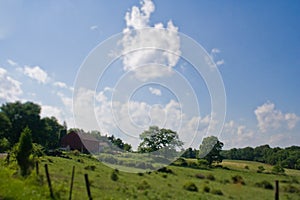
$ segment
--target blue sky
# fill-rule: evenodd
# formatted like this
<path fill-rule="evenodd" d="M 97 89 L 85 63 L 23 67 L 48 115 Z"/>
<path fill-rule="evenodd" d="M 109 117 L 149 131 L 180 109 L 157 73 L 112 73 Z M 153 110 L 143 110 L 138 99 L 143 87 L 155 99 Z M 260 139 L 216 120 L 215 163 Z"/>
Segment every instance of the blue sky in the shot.
<path fill-rule="evenodd" d="M 300 84 L 300 3 L 292 1 L 176 1 L 167 0 L 163 1 L 153 1 L 155 8 L 149 12 L 147 26 L 152 27 L 160 22 L 166 27 L 169 20 L 181 32 L 198 42 L 208 53 L 217 65 L 223 80 L 226 92 L 226 118 L 223 131 L 219 136 L 227 148 L 232 147 L 254 146 L 268 143 L 274 146 L 300 145 L 300 94 L 298 88 Z M 125 19 L 126 12 L 131 14 L 134 6 L 142 11 L 142 4 L 137 1 L 12 1 L 0 0 L 0 103 L 18 100 L 24 101 L 29 100 L 41 104 L 44 116 L 53 114 L 61 121 L 66 120 L 70 127 L 75 126 L 73 116 L 72 99 L 77 73 L 84 60 L 92 50 L 100 43 L 130 26 Z M 176 116 L 177 102 L 175 97 L 161 86 L 155 84 L 146 86 L 133 95 L 133 118 L 140 128 L 146 128 L 142 123 L 150 124 L 144 114 L 158 113 L 170 106 L 173 110 L 170 117 Z M 118 80 L 117 71 L 124 73 L 126 65 L 121 58 L 111 66 L 107 77 L 103 79 L 104 85 L 97 89 L 97 112 L 101 112 L 97 119 L 103 127 L 107 127 L 102 132 L 111 133 L 117 130 L 108 128 L 111 121 L 103 116 L 113 93 L 113 80 Z M 197 120 L 200 125 L 207 126 L 207 120 L 211 117 L 209 101 L 209 95 L 205 89 L 205 84 L 201 78 L 194 76 L 190 66 L 186 64 L 187 71 L 182 72 L 197 88 L 201 114 Z M 173 67 L 180 71 L 185 62 L 180 58 Z M 177 118 L 168 125 L 172 128 Z M 192 117 L 189 117 L 186 123 L 191 123 Z M 134 21 L 138 18 L 130 18 Z M 125 140 L 131 140 L 125 136 Z"/>

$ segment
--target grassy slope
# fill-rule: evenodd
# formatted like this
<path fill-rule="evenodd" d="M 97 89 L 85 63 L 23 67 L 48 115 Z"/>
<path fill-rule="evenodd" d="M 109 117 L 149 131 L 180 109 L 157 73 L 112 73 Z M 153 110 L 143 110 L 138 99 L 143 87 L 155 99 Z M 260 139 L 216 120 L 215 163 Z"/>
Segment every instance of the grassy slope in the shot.
<path fill-rule="evenodd" d="M 294 170 L 286 170 L 288 176 L 256 173 L 258 165 L 263 165 L 267 172 L 271 170 L 271 166 L 255 162 L 226 160 L 221 164 L 231 169 L 229 170 L 219 168 L 208 170 L 202 170 L 171 166 L 167 168 L 172 170 L 175 174 L 168 174 L 156 172 L 141 174 L 135 174 L 119 172 L 117 181 L 112 181 L 110 177 L 114 170 L 94 160 L 81 156 L 71 156 L 73 159 L 68 159 L 56 157 L 44 157 L 41 161 L 40 167 L 41 175 L 39 181 L 34 174 L 25 180 L 13 174 L 16 172 L 14 165 L 10 169 L 3 166 L 3 160 L 0 166 L 0 199 L 44 199 L 48 196 L 48 190 L 43 168 L 44 164 L 48 164 L 54 190 L 57 199 L 68 199 L 68 195 L 72 166 L 75 166 L 75 177 L 73 191 L 73 199 L 87 199 L 87 197 L 84 180 L 84 174 L 88 173 L 91 184 L 91 192 L 94 199 L 274 199 L 274 191 L 256 187 L 255 183 L 266 180 L 273 184 L 276 179 L 280 181 L 280 199 L 300 199 L 299 193 L 288 193 L 283 191 L 283 188 L 291 184 L 299 189 L 300 185 L 297 180 L 300 182 L 300 171 Z M 183 189 L 183 185 L 189 181 L 195 183 L 199 190 L 198 192 L 191 192 Z M 203 186 L 208 186 L 212 190 L 220 189 L 223 193 L 223 196 L 203 192 Z M 231 178 L 237 174 L 243 177 L 246 185 L 237 184 L 233 184 Z M 216 180 L 212 181 L 205 179 L 197 179 L 194 174 L 200 174 L 204 175 L 213 174 Z M 94 171 L 84 169 L 84 167 L 92 165 L 96 167 Z M 245 169 L 246 164 L 250 169 Z"/>

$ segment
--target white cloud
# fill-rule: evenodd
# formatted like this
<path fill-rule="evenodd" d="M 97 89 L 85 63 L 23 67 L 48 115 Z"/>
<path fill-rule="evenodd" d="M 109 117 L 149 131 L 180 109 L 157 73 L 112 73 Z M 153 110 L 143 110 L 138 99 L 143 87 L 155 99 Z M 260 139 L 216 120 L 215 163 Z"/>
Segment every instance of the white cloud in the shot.
<path fill-rule="evenodd" d="M 66 84 L 66 83 L 61 82 L 57 81 L 58 82 L 54 82 L 53 85 L 61 88 L 68 88 Z"/>
<path fill-rule="evenodd" d="M 218 48 L 214 48 L 211 50 L 211 54 L 216 54 L 221 52 Z"/>
<path fill-rule="evenodd" d="M 53 116 L 58 119 L 59 122 L 63 122 L 63 111 L 60 109 L 54 106 L 46 105 L 41 105 L 41 117 L 51 117 Z"/>
<path fill-rule="evenodd" d="M 145 28 L 150 27 L 149 22 L 151 14 L 155 11 L 155 6 L 151 0 L 145 0 L 140 4 L 142 4 L 141 8 L 133 6 L 130 12 L 127 12 L 125 16 L 126 27 L 123 31 L 124 36 L 122 40 L 123 50 L 123 63 L 125 71 L 134 71 L 137 78 L 145 81 L 150 78 L 160 77 L 171 74 L 173 68 L 178 62 L 180 54 L 180 39 L 178 33 L 178 29 L 170 20 L 165 27 L 162 23 L 155 24 L 151 29 L 136 30 L 132 33 L 130 30 Z M 153 66 L 154 64 L 162 66 L 159 68 Z M 139 70 L 136 70 L 142 66 L 144 67 Z"/>
<path fill-rule="evenodd" d="M 94 31 L 92 30 L 97 30 L 98 28 L 98 26 L 96 25 L 94 25 L 90 27 L 90 30 Z"/>
<path fill-rule="evenodd" d="M 211 51 L 210 56 L 211 57 L 206 59 L 208 64 L 212 67 L 216 67 L 215 66 L 212 62 L 212 61 L 215 62 L 216 66 L 219 66 L 224 65 L 225 62 L 224 59 L 220 59 L 218 55 L 220 52 L 221 54 L 221 50 L 217 48 L 213 48 Z"/>
<path fill-rule="evenodd" d="M 10 59 L 7 59 L 7 63 L 12 66 L 15 67 L 19 66 L 18 65 L 18 63 Z"/>
<path fill-rule="evenodd" d="M 223 59 L 221 60 L 216 61 L 216 65 L 219 66 L 223 65 L 225 63 Z"/>
<path fill-rule="evenodd" d="M 39 82 L 40 83 L 41 83 L 45 84 L 49 79 L 48 74 L 42 69 L 38 66 L 32 67 L 25 65 L 24 69 L 23 70 L 24 74 L 33 79 Z"/>
<path fill-rule="evenodd" d="M 21 88 L 21 83 L 8 75 L 6 70 L 2 68 L 0 68 L 0 99 L 4 100 L 5 101 L 14 101 L 18 100 L 20 96 L 23 92 Z"/>
<path fill-rule="evenodd" d="M 162 94 L 161 90 L 160 90 L 156 88 L 149 87 L 149 92 L 150 90 L 151 94 L 153 94 L 157 96 L 161 96 Z"/>
<path fill-rule="evenodd" d="M 223 129 L 220 139 L 224 144 L 224 147 L 227 149 L 231 148 L 251 146 L 255 146 L 261 142 L 253 138 L 256 138 L 255 131 L 246 127 L 247 126 L 238 123 L 232 120 L 230 121 L 225 123 Z"/>
<path fill-rule="evenodd" d="M 295 114 L 293 113 L 283 113 L 279 110 L 275 110 L 275 104 L 270 102 L 268 102 L 258 107 L 257 108 L 254 112 L 256 116 L 256 118 L 258 122 L 258 127 L 261 132 L 266 132 L 270 130 L 278 130 L 281 128 L 292 130 L 296 125 L 300 118 Z"/>

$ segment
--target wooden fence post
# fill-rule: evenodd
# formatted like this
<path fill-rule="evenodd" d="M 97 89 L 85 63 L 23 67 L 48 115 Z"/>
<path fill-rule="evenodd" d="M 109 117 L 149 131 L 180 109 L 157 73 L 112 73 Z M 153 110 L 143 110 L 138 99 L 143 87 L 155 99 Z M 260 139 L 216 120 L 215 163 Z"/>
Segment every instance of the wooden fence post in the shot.
<path fill-rule="evenodd" d="M 49 173 L 48 169 L 48 165 L 46 163 L 45 166 L 45 170 L 47 179 L 48 185 L 50 192 L 50 197 L 53 198 L 54 198 L 52 187 Z"/>
<path fill-rule="evenodd" d="M 73 199 L 72 198 L 72 191 L 74 178 L 75 166 L 73 166 L 71 180 L 70 191 L 69 196 L 69 200 Z"/>
<path fill-rule="evenodd" d="M 88 174 L 84 174 L 86 186 L 87 191 L 89 199 L 90 200 L 92 200 L 92 198 L 90 190 L 90 186 L 88 178 Z"/>
<path fill-rule="evenodd" d="M 279 181 L 277 180 L 275 180 L 275 200 L 279 200 Z"/>
<path fill-rule="evenodd" d="M 39 174 L 39 164 L 37 160 L 35 164 L 36 172 L 37 177 Z"/>

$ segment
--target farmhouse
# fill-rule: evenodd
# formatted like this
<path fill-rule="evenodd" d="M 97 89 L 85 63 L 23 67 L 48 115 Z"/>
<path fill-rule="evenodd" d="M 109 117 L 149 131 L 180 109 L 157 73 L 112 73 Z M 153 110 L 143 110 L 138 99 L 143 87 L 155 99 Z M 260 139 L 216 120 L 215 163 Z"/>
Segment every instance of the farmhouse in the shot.
<path fill-rule="evenodd" d="M 73 131 L 68 134 L 64 136 L 61 140 L 61 146 L 65 148 L 68 148 L 72 150 L 78 150 L 82 152 L 89 153 L 95 153 L 100 151 L 100 141 L 91 135 L 83 132 L 77 132 Z"/>

